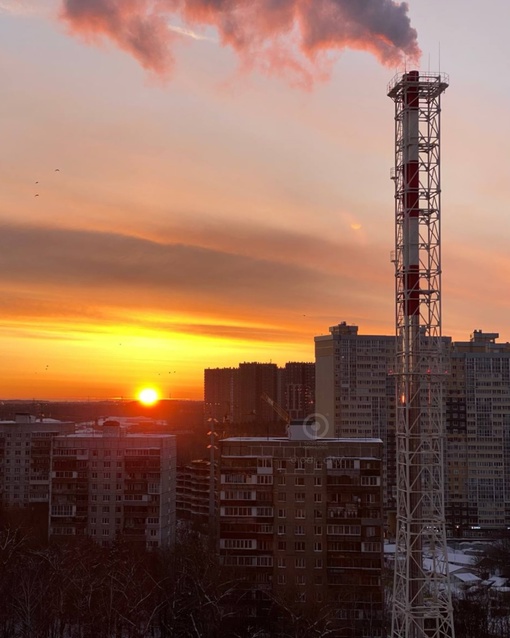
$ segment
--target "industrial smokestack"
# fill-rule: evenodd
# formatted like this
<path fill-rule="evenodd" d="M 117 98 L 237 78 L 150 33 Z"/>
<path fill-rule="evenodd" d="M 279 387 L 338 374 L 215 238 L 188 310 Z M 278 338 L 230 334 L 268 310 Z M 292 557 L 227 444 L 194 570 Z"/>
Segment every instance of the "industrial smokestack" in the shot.
<path fill-rule="evenodd" d="M 145 69 L 164 75 L 170 70 L 173 62 L 171 49 L 173 41 L 195 28 L 212 27 L 217 30 L 221 44 L 231 46 L 245 62 L 252 63 L 254 59 L 271 72 L 295 71 L 310 82 L 323 53 L 348 49 L 364 50 L 373 53 L 383 64 L 393 67 L 407 59 L 417 61 L 420 55 L 416 31 L 410 25 L 407 3 L 393 0 L 129 0 L 63 0 L 61 15 L 72 33 L 93 41 L 105 37 L 136 58 Z M 188 30 L 180 30 L 181 35 L 169 28 L 173 19 L 187 24 Z"/>

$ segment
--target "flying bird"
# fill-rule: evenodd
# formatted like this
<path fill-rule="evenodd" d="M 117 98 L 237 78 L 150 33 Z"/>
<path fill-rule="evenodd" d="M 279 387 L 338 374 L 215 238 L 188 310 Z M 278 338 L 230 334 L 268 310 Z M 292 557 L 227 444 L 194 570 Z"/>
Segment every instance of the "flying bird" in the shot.
<path fill-rule="evenodd" d="M 56 167 L 55 172 L 60 172 L 60 170 L 61 169 L 57 168 Z"/>
<path fill-rule="evenodd" d="M 39 197 L 39 194 L 35 194 L 34 197 Z"/>

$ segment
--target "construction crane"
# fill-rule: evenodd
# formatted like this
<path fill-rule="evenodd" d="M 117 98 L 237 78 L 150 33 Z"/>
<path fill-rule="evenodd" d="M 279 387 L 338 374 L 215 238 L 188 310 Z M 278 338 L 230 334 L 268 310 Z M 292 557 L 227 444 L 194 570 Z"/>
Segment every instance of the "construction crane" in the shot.
<path fill-rule="evenodd" d="M 291 419 L 289 414 L 275 401 L 265 392 L 261 394 L 261 399 L 270 405 L 273 409 L 287 425 L 289 424 Z"/>

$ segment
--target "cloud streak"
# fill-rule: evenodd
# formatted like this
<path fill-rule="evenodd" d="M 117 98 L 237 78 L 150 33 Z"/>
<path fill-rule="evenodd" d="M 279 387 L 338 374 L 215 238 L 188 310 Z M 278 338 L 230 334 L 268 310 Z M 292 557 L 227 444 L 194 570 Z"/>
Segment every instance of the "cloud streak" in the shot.
<path fill-rule="evenodd" d="M 327 251 L 332 255 L 331 247 L 316 240 L 308 247 L 299 248 L 300 260 L 272 259 L 269 254 L 259 257 L 237 254 L 226 249 L 204 248 L 190 244 L 152 241 L 120 234 L 33 226 L 4 225 L 0 234 L 0 285 L 3 290 L 3 316 L 41 322 L 45 317 L 58 323 L 104 325 L 123 323 L 158 332 L 171 330 L 237 339 L 251 336 L 255 340 L 283 338 L 290 339 L 309 332 L 313 308 L 319 307 L 337 317 L 349 306 L 381 308 L 378 289 L 371 280 L 370 250 L 363 251 L 355 263 L 352 252 L 339 253 L 332 263 L 313 258 Z M 285 241 L 282 237 L 278 245 L 283 249 Z"/>
<path fill-rule="evenodd" d="M 417 62 L 420 55 L 416 31 L 410 24 L 407 3 L 393 0 L 255 0 L 248 2 L 244 0 L 63 0 L 60 17 L 68 26 L 71 33 L 93 42 L 106 37 L 132 56 L 146 69 L 160 75 L 166 75 L 171 71 L 174 61 L 172 47 L 177 32 L 200 38 L 194 29 L 212 26 L 217 30 L 221 44 L 231 47 L 240 57 L 244 66 L 252 67 L 255 62 L 269 72 L 289 74 L 309 84 L 317 75 L 318 63 L 328 58 L 329 53 L 350 49 L 367 51 L 375 55 L 380 62 L 393 68 L 406 58 Z M 180 19 L 186 25 L 182 28 L 168 27 L 169 20 Z"/>

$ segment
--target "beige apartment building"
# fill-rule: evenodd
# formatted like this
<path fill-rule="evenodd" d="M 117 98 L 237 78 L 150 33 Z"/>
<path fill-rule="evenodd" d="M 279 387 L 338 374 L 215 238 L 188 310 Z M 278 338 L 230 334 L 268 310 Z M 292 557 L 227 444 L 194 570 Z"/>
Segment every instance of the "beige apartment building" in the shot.
<path fill-rule="evenodd" d="M 15 415 L 15 420 L 0 421 L 0 503 L 3 507 L 25 508 L 30 507 L 47 508 L 49 499 L 51 453 L 52 441 L 55 436 L 74 432 L 76 425 L 72 422 L 62 422 L 57 420 L 45 418 L 37 418 L 27 413 L 20 413 Z"/>
<path fill-rule="evenodd" d="M 106 421 L 101 431 L 82 432 L 66 436 L 55 436 L 52 457 L 49 532 L 51 538 L 87 535 L 103 545 L 107 545 L 120 536 L 149 548 L 171 546 L 175 540 L 176 520 L 176 457 L 175 436 L 166 434 L 129 434 L 114 421 Z"/>

